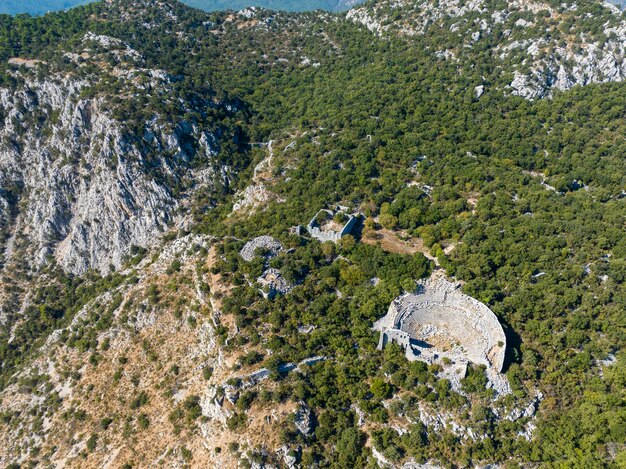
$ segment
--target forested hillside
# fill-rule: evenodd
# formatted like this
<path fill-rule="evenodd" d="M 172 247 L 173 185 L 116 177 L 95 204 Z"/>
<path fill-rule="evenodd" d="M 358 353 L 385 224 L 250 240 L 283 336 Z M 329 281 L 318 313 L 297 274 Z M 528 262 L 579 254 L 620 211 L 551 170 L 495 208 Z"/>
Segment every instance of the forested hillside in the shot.
<path fill-rule="evenodd" d="M 184 2 L 190 6 L 206 11 L 235 10 L 240 10 L 251 6 L 274 10 L 295 11 L 309 11 L 316 10 L 339 11 L 347 10 L 352 6 L 364 0 L 215 0 L 211 1 L 203 0 L 188 0 Z"/>
<path fill-rule="evenodd" d="M 4 465 L 143 466 L 168 465 L 242 467 L 401 467 L 406 463 L 453 467 L 624 467 L 626 461 L 626 241 L 625 92 L 619 31 L 626 30 L 622 15 L 596 2 L 370 2 L 347 13 L 278 13 L 261 10 L 206 14 L 170 0 L 111 0 L 40 18 L 0 18 L 0 58 L 2 62 L 0 176 L 13 181 L 0 189 L 2 239 L 0 461 Z M 463 291 L 492 308 L 507 335 L 506 376 L 513 392 L 502 396 L 488 388 L 484 368 L 472 366 L 456 391 L 439 366 L 408 361 L 399 346 L 378 350 L 373 323 L 385 315 L 391 301 L 435 270 L 463 283 Z M 79 256 L 84 244 L 67 242 L 79 231 L 92 241 L 111 227 L 98 218 L 59 217 L 68 227 L 44 238 L 52 254 L 39 259 L 31 253 L 40 200 L 63 200 L 70 215 L 82 210 L 81 186 L 94 206 L 110 200 L 110 188 L 124 186 L 129 169 L 147 189 L 175 202 L 159 233 L 145 222 L 161 215 L 160 208 L 128 203 L 106 215 L 122 226 L 128 218 L 154 236 L 122 236 L 102 253 L 123 252 L 115 265 L 91 264 L 98 271 L 73 270 L 61 262 L 70 251 Z M 321 209 L 340 204 L 363 216 L 359 229 L 336 244 L 321 243 L 292 227 L 307 224 Z M 268 267 L 276 270 L 290 287 L 272 299 L 257 281 Z M 116 128 L 116 141 L 74 108 L 87 103 Z M 269 234 L 282 248 L 260 249 L 247 261 L 240 252 L 248 241 Z M 55 91 L 40 91 L 47 81 L 69 90 L 60 101 Z M 577 78 L 559 87 L 548 68 Z M 27 155 L 38 172 L 33 177 L 17 163 Z M 81 187 L 68 186 L 64 174 L 79 174 Z M 89 149 L 88 157 L 73 153 L 71 142 Z M 514 81 L 538 92 L 517 94 Z M 513 43 L 526 45 L 517 52 L 500 53 Z"/>

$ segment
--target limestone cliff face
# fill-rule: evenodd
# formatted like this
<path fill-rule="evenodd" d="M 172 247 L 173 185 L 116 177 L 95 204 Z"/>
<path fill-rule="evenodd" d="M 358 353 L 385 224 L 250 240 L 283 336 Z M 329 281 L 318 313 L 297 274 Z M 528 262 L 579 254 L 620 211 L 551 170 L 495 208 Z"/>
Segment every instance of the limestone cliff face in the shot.
<path fill-rule="evenodd" d="M 104 273 L 119 266 L 132 245 L 147 246 L 154 244 L 168 227 L 180 224 L 183 217 L 185 196 L 201 186 L 212 188 L 214 181 L 227 179 L 229 168 L 217 163 L 218 135 L 202 129 L 192 122 L 181 121 L 163 125 L 155 114 L 153 121 L 145 123 L 143 135 L 132 134 L 123 121 L 112 117 L 110 99 L 100 95 L 85 98 L 81 95 L 90 85 L 85 80 L 57 76 L 43 80 L 34 78 L 13 89 L 0 89 L 0 224 L 2 260 L 5 264 L 14 261 L 29 263 L 36 269 L 54 258 L 67 271 L 78 274 L 92 268 Z M 167 76 L 152 73 L 153 87 L 167 87 Z M 174 194 L 174 185 L 186 188 L 188 192 Z M 192 170 L 190 164 L 192 160 L 202 162 Z"/>

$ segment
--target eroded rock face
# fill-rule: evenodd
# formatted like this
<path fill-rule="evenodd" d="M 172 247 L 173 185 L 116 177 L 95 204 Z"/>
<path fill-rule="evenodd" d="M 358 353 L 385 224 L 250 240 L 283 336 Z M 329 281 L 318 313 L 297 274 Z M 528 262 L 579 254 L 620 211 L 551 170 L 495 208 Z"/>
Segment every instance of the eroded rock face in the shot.
<path fill-rule="evenodd" d="M 154 244 L 165 230 L 180 223 L 180 202 L 171 192 L 172 181 L 189 186 L 210 185 L 216 180 L 227 178 L 228 168 L 210 164 L 219 150 L 217 136 L 198 128 L 194 123 L 180 122 L 168 131 L 156 120 L 146 123 L 144 135 L 135 135 L 111 115 L 109 101 L 104 97 L 81 98 L 81 93 L 89 87 L 89 82 L 57 77 L 43 81 L 31 80 L 16 89 L 0 89 L 0 178 L 0 230 L 8 241 L 1 245 L 5 262 L 11 262 L 18 254 L 35 268 L 43 266 L 51 256 L 67 271 L 78 274 L 92 268 L 104 273 L 120 266 L 132 245 L 147 247 Z M 188 163 L 200 155 L 207 163 L 203 171 L 189 172 Z M 167 85 L 167 76 L 156 79 L 158 84 Z"/>
<path fill-rule="evenodd" d="M 299 407 L 295 415 L 295 422 L 296 428 L 302 435 L 307 436 L 313 433 L 314 427 L 312 413 L 311 411 L 305 403 L 301 402 Z"/>

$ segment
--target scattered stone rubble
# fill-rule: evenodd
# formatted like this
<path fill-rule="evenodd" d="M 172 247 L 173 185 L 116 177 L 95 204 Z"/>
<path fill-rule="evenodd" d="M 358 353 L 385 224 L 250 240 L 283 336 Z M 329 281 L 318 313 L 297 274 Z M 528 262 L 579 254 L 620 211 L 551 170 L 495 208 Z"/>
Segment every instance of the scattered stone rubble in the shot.
<path fill-rule="evenodd" d="M 258 370 L 235 380 L 235 384 L 225 383 L 222 387 L 224 390 L 226 399 L 235 404 L 239 397 L 239 391 L 245 389 L 252 387 L 268 379 L 272 372 L 266 368 L 262 368 Z M 287 363 L 283 364 L 278 367 L 278 372 L 284 374 L 294 371 L 301 372 L 305 366 L 312 366 L 318 363 L 328 360 L 328 357 L 320 356 L 315 356 L 304 359 L 297 364 L 293 363 Z"/>
<path fill-rule="evenodd" d="M 297 446 L 294 448 L 284 445 L 277 450 L 277 454 L 281 457 L 287 468 L 292 469 L 299 467 L 298 464 L 301 458 L 302 450 L 301 446 Z"/>
<path fill-rule="evenodd" d="M 248 262 L 252 261 L 257 255 L 257 249 L 261 249 L 266 251 L 265 258 L 275 257 L 283 249 L 283 245 L 272 237 L 270 236 L 260 236 L 246 243 L 240 252 L 241 257 Z"/>
<path fill-rule="evenodd" d="M 465 376 L 469 362 L 486 366 L 489 385 L 499 394 L 506 394 L 511 392 L 508 382 L 502 372 L 506 346 L 506 336 L 495 314 L 485 305 L 459 291 L 459 286 L 444 279 L 434 277 L 428 280 L 419 281 L 416 294 L 407 293 L 395 299 L 391 304 L 387 315 L 375 323 L 374 329 L 380 331 L 379 350 L 392 341 L 404 347 L 408 359 L 440 364 L 445 369 L 441 376 L 450 380 L 454 390 L 460 391 L 460 380 Z"/>
<path fill-rule="evenodd" d="M 295 413 L 295 424 L 296 428 L 302 435 L 307 436 L 312 434 L 314 428 L 313 425 L 312 412 L 304 402 L 300 402 L 299 407 Z"/>
<path fill-rule="evenodd" d="M 257 278 L 257 282 L 262 286 L 260 290 L 263 296 L 268 299 L 273 299 L 277 294 L 283 295 L 288 293 L 293 287 L 282 275 L 278 269 L 270 268 L 265 270 L 261 276 Z"/>
<path fill-rule="evenodd" d="M 238 194 L 237 201 L 234 203 L 232 211 L 237 212 L 245 209 L 252 208 L 266 204 L 275 198 L 274 194 L 267 190 L 266 186 L 262 183 L 248 186 L 244 191 Z"/>
<path fill-rule="evenodd" d="M 315 326 L 313 325 L 299 325 L 297 329 L 299 334 L 309 334 L 315 330 Z"/>

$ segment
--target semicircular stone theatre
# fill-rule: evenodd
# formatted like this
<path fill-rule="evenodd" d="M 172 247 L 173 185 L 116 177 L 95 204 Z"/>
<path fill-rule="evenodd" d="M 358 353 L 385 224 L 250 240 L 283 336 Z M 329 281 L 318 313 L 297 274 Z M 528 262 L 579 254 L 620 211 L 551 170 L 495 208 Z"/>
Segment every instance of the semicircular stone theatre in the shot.
<path fill-rule="evenodd" d="M 454 390 L 460 390 L 460 380 L 466 375 L 469 362 L 486 367 L 488 386 L 493 388 L 498 394 L 505 394 L 511 391 L 506 376 L 501 374 L 503 369 L 506 346 L 506 337 L 502 327 L 495 314 L 484 304 L 461 292 L 458 285 L 439 276 L 418 282 L 416 293 L 406 293 L 393 300 L 389 308 L 387 315 L 374 324 L 374 329 L 380 331 L 379 349 L 383 349 L 388 343 L 397 343 L 405 349 L 407 359 L 412 361 L 419 360 L 430 364 L 439 363 L 443 368 L 442 377 L 449 379 Z"/>

